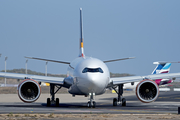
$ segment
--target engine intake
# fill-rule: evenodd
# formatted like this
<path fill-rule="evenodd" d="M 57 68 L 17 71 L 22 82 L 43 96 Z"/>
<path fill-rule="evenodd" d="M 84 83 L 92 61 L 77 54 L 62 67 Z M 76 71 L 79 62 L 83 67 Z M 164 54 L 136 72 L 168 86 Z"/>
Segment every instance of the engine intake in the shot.
<path fill-rule="evenodd" d="M 41 93 L 41 88 L 39 84 L 34 80 L 30 79 L 27 79 L 23 81 L 19 84 L 18 89 L 18 95 L 20 99 L 24 102 L 30 103 L 36 101 L 39 97 Z"/>
<path fill-rule="evenodd" d="M 159 88 L 157 84 L 152 80 L 144 80 L 140 82 L 136 87 L 136 95 L 141 102 L 147 103 L 152 102 L 156 100 L 159 94 Z"/>

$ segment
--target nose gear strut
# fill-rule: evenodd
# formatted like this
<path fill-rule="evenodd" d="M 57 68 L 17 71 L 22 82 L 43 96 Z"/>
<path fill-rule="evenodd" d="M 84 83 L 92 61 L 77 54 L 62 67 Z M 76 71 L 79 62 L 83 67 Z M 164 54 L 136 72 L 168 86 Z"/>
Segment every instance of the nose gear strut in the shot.
<path fill-rule="evenodd" d="M 95 108 L 96 106 L 96 102 L 94 100 L 95 93 L 89 93 L 89 100 L 87 104 L 87 105 L 90 109 L 91 107 Z"/>

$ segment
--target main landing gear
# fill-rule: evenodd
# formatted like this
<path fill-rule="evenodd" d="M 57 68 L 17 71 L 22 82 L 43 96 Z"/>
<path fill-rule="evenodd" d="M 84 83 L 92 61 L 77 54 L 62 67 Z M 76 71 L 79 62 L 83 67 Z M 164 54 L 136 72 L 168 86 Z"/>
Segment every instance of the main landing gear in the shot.
<path fill-rule="evenodd" d="M 51 99 L 49 98 L 47 98 L 47 106 L 49 106 L 54 105 L 58 107 L 59 105 L 59 97 L 58 99 L 57 97 L 55 101 L 55 94 L 61 89 L 61 86 L 56 86 L 58 89 L 57 88 L 56 92 L 54 92 L 55 90 L 55 85 L 54 84 L 50 84 L 50 89 Z"/>
<path fill-rule="evenodd" d="M 96 106 L 96 102 L 94 100 L 95 93 L 89 93 L 89 98 L 90 96 L 88 103 L 87 104 L 88 108 L 93 108 L 91 107 L 95 108 Z"/>
<path fill-rule="evenodd" d="M 126 106 L 126 99 L 125 98 L 121 98 L 123 93 L 123 84 L 119 84 L 121 85 L 118 85 L 118 92 L 113 86 L 113 88 L 118 95 L 118 98 L 114 98 L 113 101 L 113 106 L 116 106 L 120 104 L 120 102 L 122 106 Z"/>

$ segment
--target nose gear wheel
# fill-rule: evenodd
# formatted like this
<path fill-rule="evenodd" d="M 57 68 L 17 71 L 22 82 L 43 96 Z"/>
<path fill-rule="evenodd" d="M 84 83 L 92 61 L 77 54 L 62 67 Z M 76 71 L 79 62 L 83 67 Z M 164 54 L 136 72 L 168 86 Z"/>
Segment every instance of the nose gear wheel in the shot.
<path fill-rule="evenodd" d="M 95 108 L 96 106 L 96 102 L 94 100 L 95 93 L 89 93 L 89 100 L 87 104 L 87 107 L 90 108 Z"/>

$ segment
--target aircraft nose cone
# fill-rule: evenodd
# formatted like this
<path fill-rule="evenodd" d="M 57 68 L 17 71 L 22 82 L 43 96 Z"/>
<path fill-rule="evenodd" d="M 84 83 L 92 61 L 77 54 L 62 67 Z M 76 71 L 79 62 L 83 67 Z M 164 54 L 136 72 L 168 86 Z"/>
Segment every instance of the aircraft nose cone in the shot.
<path fill-rule="evenodd" d="M 97 75 L 88 74 L 88 81 L 96 85 L 100 84 L 99 83 L 99 81 L 101 78 Z"/>
<path fill-rule="evenodd" d="M 103 82 L 107 80 L 103 80 L 102 77 L 97 74 L 86 74 L 88 75 L 84 78 L 79 78 L 80 81 L 78 82 L 82 84 L 78 84 L 78 86 L 79 90 L 85 94 L 94 93 L 97 95 L 98 94 L 102 94 L 102 92 L 103 92 L 105 88 L 105 83 L 107 82 Z"/>
<path fill-rule="evenodd" d="M 94 75 L 90 74 L 88 76 L 89 85 L 93 85 L 91 87 L 93 91 L 100 92 L 104 89 L 105 89 L 106 83 L 107 80 L 104 78 L 103 78 L 98 74 L 92 74 Z"/>

